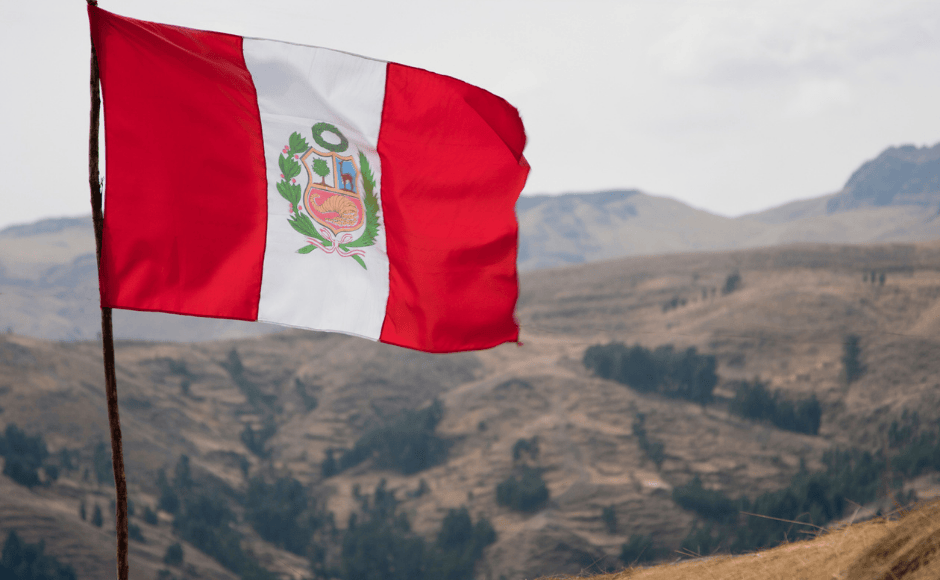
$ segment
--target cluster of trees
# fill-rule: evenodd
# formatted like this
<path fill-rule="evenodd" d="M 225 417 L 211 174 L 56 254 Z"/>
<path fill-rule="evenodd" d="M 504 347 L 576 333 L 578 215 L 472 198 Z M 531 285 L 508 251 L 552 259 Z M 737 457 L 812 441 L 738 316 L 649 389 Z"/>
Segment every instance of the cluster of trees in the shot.
<path fill-rule="evenodd" d="M 602 522 L 604 523 L 605 529 L 609 534 L 613 534 L 617 532 L 618 524 L 615 507 L 611 505 L 602 508 L 601 517 Z"/>
<path fill-rule="evenodd" d="M 655 465 L 658 470 L 665 458 L 664 445 L 661 441 L 656 441 L 649 438 L 645 425 L 645 414 L 637 412 L 632 425 L 632 434 L 637 437 L 639 446 L 649 460 L 650 459 Z"/>
<path fill-rule="evenodd" d="M 3 474 L 19 484 L 28 487 L 33 487 L 44 483 L 48 484 L 54 482 L 58 477 L 58 468 L 47 461 L 50 455 L 45 442 L 41 434 L 33 436 L 28 435 L 14 424 L 9 424 L 0 436 L 0 454 L 5 460 Z M 40 469 L 45 476 L 41 478 Z"/>
<path fill-rule="evenodd" d="M 863 274 L 863 282 L 869 282 L 872 284 L 879 283 L 879 285 L 884 286 L 886 279 L 886 273 L 884 272 L 879 273 L 875 270 L 871 270 L 870 275 L 867 272 Z"/>
<path fill-rule="evenodd" d="M 182 396 L 196 400 L 202 400 L 202 398 L 192 396 L 190 392 L 191 381 L 196 378 L 196 375 L 190 371 L 189 367 L 184 359 L 176 359 L 165 357 L 157 360 L 165 364 L 169 375 L 180 377 L 180 391 Z"/>
<path fill-rule="evenodd" d="M 234 495 L 218 483 L 195 486 L 188 456 L 182 455 L 175 466 L 172 481 L 163 470 L 158 474 L 157 483 L 160 490 L 159 507 L 173 515 L 173 532 L 180 538 L 190 543 L 217 561 L 226 568 L 238 574 L 245 580 L 275 580 L 277 576 L 261 566 L 251 552 L 242 547 L 243 535 L 232 525 L 236 523 L 236 515 L 229 505 L 226 497 Z"/>
<path fill-rule="evenodd" d="M 735 554 L 776 546 L 793 537 L 794 522 L 804 522 L 810 527 L 822 526 L 842 516 L 848 502 L 865 503 L 875 499 L 886 467 L 884 460 L 869 453 L 856 450 L 834 450 L 824 454 L 823 461 L 826 467 L 824 471 L 811 473 L 802 468 L 785 489 L 762 494 L 753 500 L 743 496 L 735 500 L 718 491 L 705 489 L 697 477 L 685 485 L 673 489 L 673 500 L 682 507 L 696 512 L 707 524 L 703 526 L 695 526 L 683 543 L 683 547 L 701 554 L 709 553 L 721 545 Z M 747 512 L 769 517 L 746 516 L 740 512 Z"/>
<path fill-rule="evenodd" d="M 452 509 L 445 518 L 433 542 L 428 542 L 412 532 L 407 516 L 398 510 L 398 501 L 382 480 L 371 496 L 359 494 L 360 512 L 352 515 L 341 542 L 341 555 L 338 567 L 327 572 L 328 576 L 349 580 L 472 580 L 475 564 L 482 555 L 484 548 L 495 541 L 496 533 L 489 521 L 481 517 L 475 524 L 466 508 Z"/>
<path fill-rule="evenodd" d="M 521 512 L 531 512 L 538 511 L 547 503 L 550 494 L 546 483 L 542 476 L 542 470 L 529 466 L 523 466 L 518 477 L 511 475 L 496 486 L 496 500 L 499 505 Z"/>
<path fill-rule="evenodd" d="M 705 519 L 723 523 L 727 523 L 737 518 L 743 506 L 741 501 L 735 501 L 718 491 L 703 488 L 701 480 L 696 474 L 691 481 L 684 485 L 673 487 L 672 498 L 680 507 L 697 513 Z"/>
<path fill-rule="evenodd" d="M 232 348 L 229 352 L 225 361 L 221 362 L 221 365 L 228 373 L 233 382 L 245 396 L 249 404 L 255 407 L 268 406 L 272 404 L 277 398 L 272 395 L 267 395 L 262 392 L 258 385 L 247 376 L 246 370 L 236 349 Z"/>
<path fill-rule="evenodd" d="M 515 467 L 515 472 L 499 483 L 495 488 L 497 504 L 513 510 L 523 512 L 535 512 L 542 508 L 547 502 L 550 495 L 547 484 L 542 476 L 542 470 L 536 466 L 539 454 L 539 441 L 537 435 L 530 438 L 519 438 L 512 447 L 512 456 Z M 528 462 L 523 461 L 527 456 Z"/>
<path fill-rule="evenodd" d="M 313 562 L 322 559 L 323 550 L 321 544 L 314 541 L 324 532 L 336 533 L 332 513 L 326 513 L 301 482 L 288 476 L 279 478 L 272 483 L 267 483 L 260 475 L 250 479 L 244 502 L 245 519 L 258 533 L 264 539 L 295 554 L 309 557 Z"/>
<path fill-rule="evenodd" d="M 295 390 L 303 403 L 305 411 L 310 412 L 316 409 L 319 405 L 319 401 L 315 395 L 309 391 L 308 386 L 298 378 L 295 378 Z"/>
<path fill-rule="evenodd" d="M 668 301 L 662 304 L 662 308 L 663 314 L 671 310 L 676 309 L 687 304 L 687 300 L 679 296 L 674 296 Z"/>
<path fill-rule="evenodd" d="M 679 352 L 671 345 L 662 346 L 653 350 L 637 345 L 629 347 L 617 341 L 606 345 L 593 345 L 585 351 L 583 362 L 586 367 L 599 377 L 618 381 L 640 392 L 656 392 L 669 397 L 680 398 L 703 404 L 711 403 L 713 390 L 718 381 L 716 370 L 717 364 L 714 356 L 698 354 L 694 346 Z"/>
<path fill-rule="evenodd" d="M 627 542 L 622 544 L 619 559 L 627 566 L 644 563 L 653 562 L 663 558 L 667 554 L 665 550 L 653 546 L 652 534 L 632 534 Z"/>
<path fill-rule="evenodd" d="M 940 471 L 940 434 L 936 429 L 924 430 L 920 429 L 920 419 L 916 412 L 908 414 L 906 410 L 900 421 L 893 420 L 888 430 L 888 448 L 894 452 L 891 461 L 891 467 L 897 475 L 913 479 L 928 470 Z"/>
<path fill-rule="evenodd" d="M 95 527 L 102 527 L 104 523 L 103 513 L 99 504 L 95 503 L 89 520 L 86 503 L 83 499 L 79 505 L 79 515 L 82 521 L 88 521 Z M 131 540 L 142 543 L 146 543 L 146 539 L 139 525 L 131 522 L 128 526 L 128 533 Z M 157 521 L 157 516 L 148 505 L 144 513 L 145 522 L 152 525 L 156 525 Z M 128 515 L 132 517 L 135 515 L 135 504 L 132 500 L 128 500 L 127 507 Z M 111 499 L 110 506 L 112 516 L 115 512 L 116 506 L 115 500 Z M 147 512 L 153 515 L 153 522 L 147 519 Z"/>
<path fill-rule="evenodd" d="M 92 512 L 90 523 L 96 527 L 101 527 L 103 524 L 103 514 L 100 506 L 96 503 Z M 85 521 L 87 517 L 87 512 L 85 503 L 82 501 L 79 507 L 79 514 L 82 520 Z"/>
<path fill-rule="evenodd" d="M 797 401 L 786 400 L 778 391 L 771 393 L 761 381 L 756 379 L 752 382 L 740 381 L 735 385 L 735 395 L 729 405 L 729 411 L 742 417 L 758 421 L 769 421 L 778 428 L 813 435 L 818 435 L 822 413 L 821 405 L 814 395 Z"/>
<path fill-rule="evenodd" d="M 188 457 L 180 456 L 170 478 L 164 471 L 157 475 L 160 489 L 160 507 L 174 515 L 173 530 L 177 537 L 190 543 L 245 580 L 273 580 L 276 576 L 261 566 L 251 552 L 244 547 L 244 536 L 238 529 L 238 517 L 231 504 L 238 502 L 244 513 L 243 522 L 248 524 L 266 541 L 307 558 L 315 577 L 348 580 L 374 579 L 391 580 L 472 580 L 474 567 L 485 547 L 495 541 L 496 535 L 492 526 L 484 517 L 474 522 L 465 507 L 450 511 L 433 541 L 428 541 L 413 532 L 407 515 L 399 509 L 399 501 L 383 480 L 371 494 L 362 494 L 357 487 L 352 491 L 359 508 L 351 516 L 346 530 L 341 532 L 318 500 L 314 489 L 286 475 L 270 482 L 260 477 L 252 478 L 245 493 L 240 495 L 218 483 L 202 482 L 195 486 Z M 183 558 L 182 547 L 170 547 L 165 558 L 166 565 L 179 566 Z"/>
<path fill-rule="evenodd" d="M 329 451 L 321 467 L 323 476 L 328 477 L 373 458 L 378 469 L 392 469 L 406 475 L 413 474 L 442 463 L 446 459 L 449 446 L 446 440 L 437 436 L 435 430 L 443 415 L 443 407 L 439 400 L 423 409 L 409 411 L 385 425 L 369 430 L 356 441 L 352 449 L 342 450 L 338 460 L 333 451 Z"/>
<path fill-rule="evenodd" d="M 36 544 L 26 543 L 14 531 L 10 531 L 4 543 L 0 557 L 0 579 L 5 580 L 76 580 L 77 576 L 72 566 L 62 563 L 54 557 L 45 553 L 45 544 L 41 541 Z"/>
<path fill-rule="evenodd" d="M 230 570 L 240 575 L 243 580 L 274 580 L 278 577 L 261 566 L 251 552 L 242 547 L 243 536 L 233 525 L 237 518 L 222 495 L 201 490 L 191 490 L 183 496 L 180 508 L 173 521 L 173 531 L 180 538 L 192 544 Z"/>
<path fill-rule="evenodd" d="M 184 551 L 182 545 L 177 542 L 170 545 L 165 552 L 163 559 L 164 564 L 172 566 L 179 566 L 183 563 L 184 557 Z"/>
<path fill-rule="evenodd" d="M 720 528 L 715 534 L 712 530 L 717 527 L 709 521 L 703 525 L 699 522 L 695 522 L 690 531 L 681 543 L 680 548 L 686 553 L 690 553 L 700 555 L 707 555 L 718 551 L 721 547 L 726 545 L 727 539 L 727 532 Z"/>
<path fill-rule="evenodd" d="M 240 439 L 247 449 L 260 458 L 265 458 L 269 456 L 269 452 L 266 448 L 267 441 L 276 434 L 276 425 L 273 420 L 269 415 L 265 420 L 261 427 L 256 430 L 249 424 L 246 424 L 240 434 Z"/>

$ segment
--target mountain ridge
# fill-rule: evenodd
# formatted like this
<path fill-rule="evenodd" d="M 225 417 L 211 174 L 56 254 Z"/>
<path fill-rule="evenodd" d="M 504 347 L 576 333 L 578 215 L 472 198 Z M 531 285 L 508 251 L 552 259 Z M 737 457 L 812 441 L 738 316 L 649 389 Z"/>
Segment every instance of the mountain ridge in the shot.
<path fill-rule="evenodd" d="M 940 154 L 940 142 L 932 147 L 892 146 L 854 171 L 840 192 L 795 201 L 734 218 L 715 215 L 672 198 L 650 195 L 638 189 L 614 189 L 601 192 L 519 197 L 516 208 L 519 227 L 518 267 L 521 272 L 637 256 L 650 256 L 689 252 L 708 252 L 809 243 L 876 243 L 929 241 L 940 236 Z M 0 229 L 0 328 L 35 336 L 72 340 L 93 338 L 97 328 L 97 277 L 94 266 L 94 240 L 89 216 L 47 219 Z M 280 330 L 277 326 L 222 320 L 197 320 L 155 313 L 121 311 L 115 312 L 115 336 L 169 341 L 180 335 L 198 340 L 266 334 Z"/>

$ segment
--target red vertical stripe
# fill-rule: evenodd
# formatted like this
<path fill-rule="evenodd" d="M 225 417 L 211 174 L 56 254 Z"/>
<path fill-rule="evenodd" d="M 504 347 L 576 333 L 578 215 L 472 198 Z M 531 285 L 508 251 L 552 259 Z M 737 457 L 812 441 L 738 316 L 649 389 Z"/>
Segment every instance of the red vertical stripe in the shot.
<path fill-rule="evenodd" d="M 102 306 L 254 321 L 257 317 L 267 220 L 267 200 L 262 133 L 255 90 L 243 58 L 240 37 L 133 20 L 89 6 L 89 17 L 101 72 L 105 117 L 106 163 L 104 242 L 100 276 Z"/>
<path fill-rule="evenodd" d="M 526 135 L 517 111 L 505 101 L 485 91 L 452 78 L 401 65 L 389 64 L 378 149 L 381 160 L 381 194 L 390 264 L 390 284 L 388 304 L 380 341 L 422 350 L 438 352 L 486 348 L 518 339 L 518 327 L 512 315 L 518 295 L 516 260 L 518 229 L 514 208 L 530 169 L 522 154 Z"/>

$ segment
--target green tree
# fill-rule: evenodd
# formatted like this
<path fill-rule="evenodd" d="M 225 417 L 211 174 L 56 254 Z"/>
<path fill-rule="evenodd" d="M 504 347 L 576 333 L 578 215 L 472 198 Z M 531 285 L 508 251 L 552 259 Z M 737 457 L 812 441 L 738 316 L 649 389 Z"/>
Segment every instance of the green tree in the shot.
<path fill-rule="evenodd" d="M 154 526 L 158 524 L 158 515 L 149 505 L 145 505 L 142 517 L 143 521 L 149 525 Z"/>
<path fill-rule="evenodd" d="M 295 377 L 295 389 L 302 401 L 305 409 L 308 412 L 315 410 L 317 407 L 319 402 L 316 396 L 308 391 L 308 386 L 299 379 Z"/>
<path fill-rule="evenodd" d="M 114 475 L 112 465 L 111 451 L 105 443 L 100 442 L 94 447 L 93 458 L 93 467 L 96 479 L 99 484 L 114 486 Z"/>
<path fill-rule="evenodd" d="M 431 547 L 429 561 L 426 567 L 425 578 L 439 580 L 472 580 L 476 561 L 480 558 L 484 549 L 495 541 L 496 533 L 489 521 L 482 517 L 475 525 L 466 507 L 451 509 L 443 521 L 435 542 Z"/>
<path fill-rule="evenodd" d="M 722 292 L 725 296 L 739 289 L 741 285 L 742 279 L 738 271 L 735 271 L 727 276 Z"/>
<path fill-rule="evenodd" d="M 182 564 L 184 560 L 184 551 L 182 545 L 178 542 L 177 542 L 170 545 L 166 550 L 163 559 L 164 563 L 171 566 L 178 566 Z"/>
<path fill-rule="evenodd" d="M 549 491 L 546 483 L 542 477 L 541 470 L 525 466 L 519 478 L 511 476 L 496 486 L 496 498 L 499 505 L 505 506 L 517 511 L 526 512 L 533 512 L 542 508 L 549 498 Z"/>
<path fill-rule="evenodd" d="M 76 469 L 77 465 L 73 461 L 73 455 L 77 455 L 77 451 L 62 448 L 58 453 L 58 460 L 62 469 L 69 471 Z"/>
<path fill-rule="evenodd" d="M 534 436 L 528 439 L 522 438 L 517 440 L 512 449 L 513 461 L 519 461 L 522 457 L 523 453 L 527 454 L 534 462 L 538 457 L 539 451 L 538 436 Z"/>
<path fill-rule="evenodd" d="M 726 496 L 720 491 L 704 489 L 699 475 L 695 475 L 691 481 L 684 485 L 677 486 L 673 489 L 672 496 L 674 501 L 683 508 L 693 511 L 710 520 L 720 522 L 732 522 L 737 518 L 740 507 L 740 503 Z"/>
<path fill-rule="evenodd" d="M 325 177 L 329 175 L 330 171 L 329 167 L 326 161 L 322 159 L 316 159 L 313 164 L 313 170 L 317 175 L 321 177 L 321 181 L 320 185 L 325 185 Z"/>
<path fill-rule="evenodd" d="M 658 470 L 665 458 L 664 443 L 649 439 L 645 424 L 645 414 L 637 412 L 634 420 L 632 424 L 632 433 L 637 437 L 639 446 L 648 458 L 655 464 Z"/>
<path fill-rule="evenodd" d="M 258 386 L 249 377 L 246 369 L 236 349 L 232 348 L 227 355 L 226 360 L 219 363 L 228 373 L 233 382 L 245 396 L 249 404 L 255 407 L 265 405 L 269 405 L 277 398 L 272 395 L 265 395 Z"/>
<path fill-rule="evenodd" d="M 726 538 L 726 534 L 721 530 L 716 534 L 712 534 L 712 525 L 709 524 L 704 527 L 694 526 L 680 546 L 685 550 L 703 556 L 711 554 L 718 550 Z"/>
<path fill-rule="evenodd" d="M 62 563 L 55 558 L 45 554 L 45 544 L 41 541 L 37 544 L 24 543 L 15 532 L 11 531 L 3 545 L 0 555 L 0 580 L 76 580 L 76 573 L 72 567 Z"/>
<path fill-rule="evenodd" d="M 606 531 L 610 534 L 616 533 L 618 524 L 616 514 L 615 507 L 613 505 L 602 508 L 601 518 L 604 524 Z"/>
<path fill-rule="evenodd" d="M 267 416 L 264 421 L 262 427 L 256 431 L 250 424 L 246 424 L 240 435 L 241 440 L 248 450 L 260 458 L 266 458 L 269 454 L 265 447 L 268 440 L 276 434 L 277 427 L 272 416 Z"/>
<path fill-rule="evenodd" d="M 139 525 L 131 523 L 128 529 L 129 539 L 133 540 L 140 543 L 146 543 L 146 540 Z"/>
<path fill-rule="evenodd" d="M 863 375 L 866 370 L 860 359 L 861 351 L 860 344 L 860 337 L 854 334 L 850 334 L 843 339 L 843 352 L 841 360 L 843 365 L 843 375 L 847 384 L 851 384 Z"/>
<path fill-rule="evenodd" d="M 628 542 L 622 544 L 619 559 L 626 565 L 633 565 L 639 563 L 651 562 L 657 560 L 660 556 L 660 552 L 652 547 L 652 535 L 632 534 Z"/>
<path fill-rule="evenodd" d="M 427 552 L 424 540 L 412 533 L 407 516 L 397 512 L 398 501 L 391 492 L 386 489 L 386 483 L 383 479 L 376 488 L 372 497 L 356 494 L 361 506 L 361 514 L 351 514 L 347 529 L 342 539 L 340 569 L 340 577 L 346 580 L 414 580 L 423 578 Z"/>
<path fill-rule="evenodd" d="M 3 473 L 17 483 L 29 487 L 33 487 L 40 484 L 39 471 L 50 454 L 41 435 L 30 436 L 13 424 L 9 424 L 0 436 L 0 455 L 5 458 Z"/>
<path fill-rule="evenodd" d="M 165 471 L 161 469 L 158 473 L 157 478 L 157 486 L 160 491 L 160 496 L 158 500 L 158 508 L 163 510 L 171 514 L 175 514 L 179 512 L 180 501 L 179 496 L 174 488 L 170 484 L 167 478 Z"/>
<path fill-rule="evenodd" d="M 763 382 L 756 378 L 753 382 L 741 381 L 735 386 L 735 395 L 729 404 L 729 411 L 734 414 L 757 421 L 773 419 L 776 408 L 776 399 Z"/>
<path fill-rule="evenodd" d="M 337 463 L 335 459 L 333 449 L 328 449 L 324 460 L 321 466 L 321 474 L 325 479 L 334 475 L 339 471 Z"/>
<path fill-rule="evenodd" d="M 258 476 L 250 480 L 244 504 L 245 510 L 245 518 L 263 539 L 299 555 L 305 554 L 315 533 L 332 521 L 330 516 L 320 509 L 307 489 L 298 481 L 290 477 L 283 477 L 268 485 L 262 477 Z"/>
<path fill-rule="evenodd" d="M 173 486 L 176 490 L 183 492 L 191 488 L 193 484 L 192 476 L 189 457 L 183 453 L 179 458 L 174 469 Z"/>
<path fill-rule="evenodd" d="M 810 397 L 793 401 L 783 398 L 779 390 L 771 393 L 758 378 L 752 382 L 740 381 L 735 388 L 735 395 L 729 405 L 729 412 L 746 418 L 758 421 L 769 421 L 781 429 L 813 435 L 817 435 L 821 424 L 822 408 L 820 403 L 813 393 Z"/>
<path fill-rule="evenodd" d="M 440 401 L 434 401 L 430 406 L 417 410 L 408 411 L 389 423 L 366 432 L 355 443 L 353 449 L 345 451 L 340 457 L 338 468 L 342 470 L 355 466 L 370 458 L 374 458 L 376 467 L 394 469 L 406 475 L 413 474 L 434 466 L 444 461 L 449 447 L 448 442 L 435 434 L 436 427 L 443 416 L 444 409 Z"/>

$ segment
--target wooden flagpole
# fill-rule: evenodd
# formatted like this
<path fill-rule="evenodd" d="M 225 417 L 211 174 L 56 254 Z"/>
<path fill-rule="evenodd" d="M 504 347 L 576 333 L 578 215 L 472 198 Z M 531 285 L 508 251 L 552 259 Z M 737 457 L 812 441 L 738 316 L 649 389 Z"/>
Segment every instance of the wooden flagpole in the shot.
<path fill-rule="evenodd" d="M 116 494 L 116 518 L 117 574 L 118 580 L 128 580 L 129 573 L 128 552 L 128 527 L 127 494 L 117 393 L 112 321 L 112 310 L 108 307 L 101 307 L 101 331 L 107 403 Z M 97 263 L 100 273 L 103 227 L 102 195 L 99 171 L 99 118 L 101 105 L 98 62 L 95 48 L 92 41 L 90 81 L 91 99 L 89 136 L 89 180 Z M 97 6 L 97 0 L 87 0 L 88 4 Z"/>

